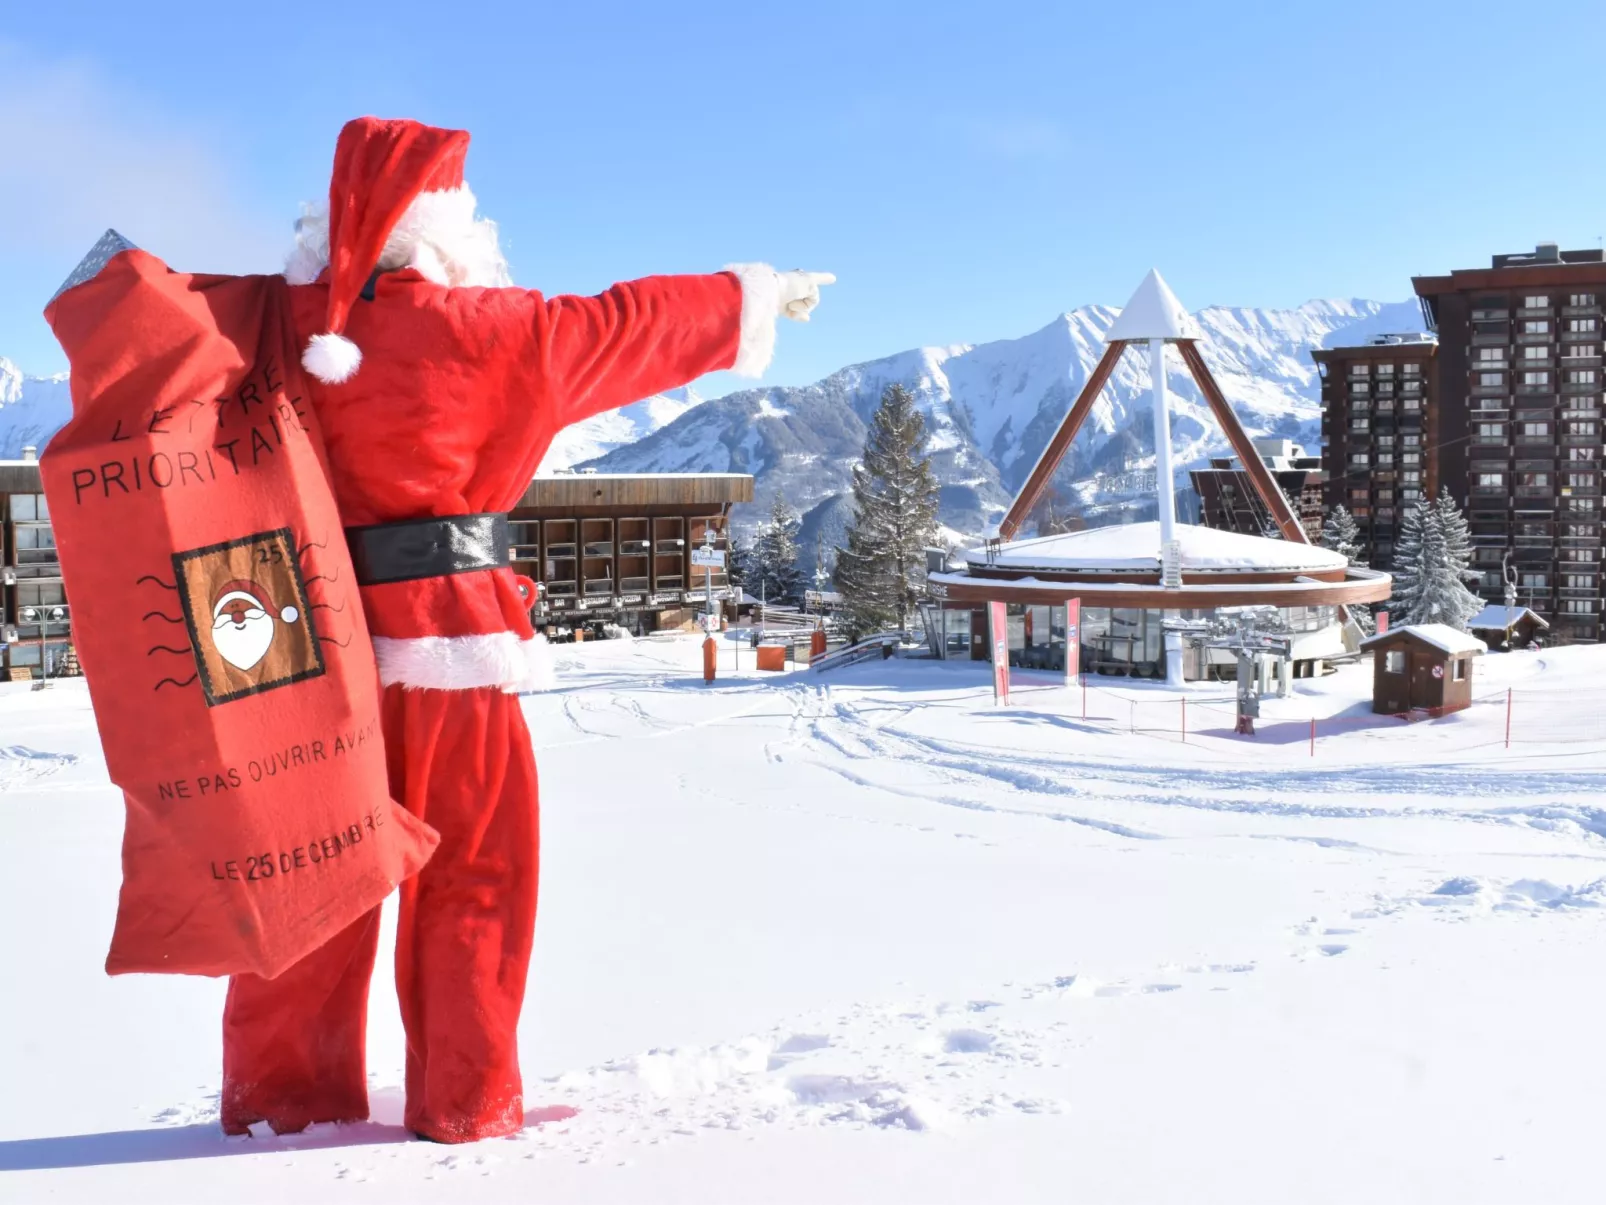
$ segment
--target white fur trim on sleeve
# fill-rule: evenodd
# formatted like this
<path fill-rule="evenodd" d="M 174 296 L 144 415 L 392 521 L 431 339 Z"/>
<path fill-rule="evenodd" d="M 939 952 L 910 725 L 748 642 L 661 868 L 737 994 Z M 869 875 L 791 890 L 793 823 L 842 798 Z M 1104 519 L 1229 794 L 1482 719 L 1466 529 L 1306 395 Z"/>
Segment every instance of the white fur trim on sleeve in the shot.
<path fill-rule="evenodd" d="M 731 372 L 756 379 L 766 371 L 773 357 L 776 338 L 776 323 L 780 313 L 780 284 L 776 271 L 767 264 L 732 264 L 724 269 L 738 277 L 742 288 L 742 300 L 739 349 Z"/>
<path fill-rule="evenodd" d="M 312 336 L 302 356 L 303 367 L 316 378 L 327 384 L 339 384 L 351 378 L 360 366 L 362 358 L 360 350 L 355 343 L 340 334 L 326 333 Z"/>
<path fill-rule="evenodd" d="M 497 688 L 509 692 L 551 689 L 555 681 L 549 644 L 541 634 L 527 640 L 511 632 L 453 637 L 388 638 L 375 636 L 373 642 L 381 683 L 417 689 L 456 690 L 480 688 Z"/>

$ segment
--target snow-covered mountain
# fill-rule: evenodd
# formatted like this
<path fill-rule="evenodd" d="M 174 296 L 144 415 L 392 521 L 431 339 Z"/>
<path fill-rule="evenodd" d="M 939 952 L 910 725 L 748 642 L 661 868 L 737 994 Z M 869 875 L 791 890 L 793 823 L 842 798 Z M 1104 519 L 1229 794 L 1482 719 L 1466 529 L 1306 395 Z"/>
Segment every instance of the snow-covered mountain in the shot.
<path fill-rule="evenodd" d="M 833 545 L 845 519 L 852 466 L 862 453 L 867 421 L 887 384 L 902 383 L 914 390 L 928 421 L 934 464 L 942 490 L 940 518 L 952 531 L 973 537 L 995 525 L 1104 351 L 1103 336 L 1120 310 L 1088 305 L 1023 338 L 978 345 L 920 348 L 843 369 L 810 386 L 755 388 L 705 402 L 692 390 L 677 390 L 589 420 L 561 434 L 541 466 L 546 472 L 584 465 L 608 472 L 739 471 L 757 477 L 755 502 L 737 517 L 750 523 L 767 512 L 777 489 L 806 514 L 802 543 Z M 1377 333 L 1421 330 L 1416 303 L 1326 299 L 1286 310 L 1210 307 L 1196 314 L 1205 331 L 1204 355 L 1245 425 L 1253 435 L 1290 438 L 1314 448 L 1319 434 L 1319 389 L 1310 348 L 1360 342 Z M 1143 493 L 1141 471 L 1154 465 L 1147 357 L 1129 354 L 1122 361 L 1067 461 L 1058 483 L 1092 506 Z M 66 377 L 26 377 L 9 361 L 0 358 L 0 457 L 16 457 L 25 443 L 41 446 L 71 414 Z M 1227 447 L 1179 359 L 1172 356 L 1168 376 L 1174 395 L 1173 436 L 1179 474 Z"/>
<path fill-rule="evenodd" d="M 1103 336 L 1120 310 L 1088 305 L 1023 338 L 973 346 L 927 347 L 848 367 L 811 386 L 749 389 L 694 407 L 654 434 L 590 462 L 587 467 L 613 472 L 718 470 L 754 473 L 758 490 L 747 520 L 766 512 L 777 488 L 810 516 L 804 531 L 838 526 L 853 464 L 862 451 L 866 422 L 886 385 L 901 382 L 915 391 L 928 422 L 935 469 L 943 487 L 941 519 L 949 527 L 975 535 L 996 524 L 1103 353 Z M 1196 314 L 1205 331 L 1204 356 L 1247 429 L 1255 436 L 1291 438 L 1314 448 L 1319 434 L 1319 386 L 1310 348 L 1363 342 L 1373 334 L 1422 330 L 1417 304 L 1324 299 L 1286 310 L 1210 307 Z M 1128 354 L 1102 395 L 1058 479 L 1090 504 L 1114 500 L 1131 491 L 1130 475 L 1154 464 L 1147 357 Z M 1179 473 L 1226 449 L 1226 444 L 1180 359 L 1173 354 L 1167 378 L 1174 395 L 1173 436 Z"/>
<path fill-rule="evenodd" d="M 71 416 L 71 402 L 66 374 L 47 377 L 25 376 L 18 367 L 4 357 L 0 357 L 0 459 L 20 458 L 22 448 L 31 445 L 42 449 L 48 440 Z"/>
<path fill-rule="evenodd" d="M 648 398 L 621 409 L 592 417 L 559 433 L 542 462 L 539 471 L 548 473 L 567 469 L 637 442 L 669 424 L 704 401 L 694 390 L 682 388 Z"/>

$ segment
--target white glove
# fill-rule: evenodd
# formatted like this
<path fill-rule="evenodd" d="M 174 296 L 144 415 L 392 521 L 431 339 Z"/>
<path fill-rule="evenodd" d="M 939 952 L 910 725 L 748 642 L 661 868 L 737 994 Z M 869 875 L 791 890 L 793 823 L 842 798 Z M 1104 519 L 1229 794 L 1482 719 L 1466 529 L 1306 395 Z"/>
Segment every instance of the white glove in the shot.
<path fill-rule="evenodd" d="M 835 275 L 826 273 L 799 271 L 777 272 L 779 309 L 785 316 L 795 321 L 808 322 L 810 311 L 820 302 L 819 286 L 835 283 Z"/>

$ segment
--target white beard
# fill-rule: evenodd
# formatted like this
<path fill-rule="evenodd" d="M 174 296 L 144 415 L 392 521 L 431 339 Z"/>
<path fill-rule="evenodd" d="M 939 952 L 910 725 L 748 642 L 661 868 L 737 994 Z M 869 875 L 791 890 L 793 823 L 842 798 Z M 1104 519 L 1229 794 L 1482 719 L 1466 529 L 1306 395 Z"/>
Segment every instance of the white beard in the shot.
<path fill-rule="evenodd" d="M 460 188 L 423 193 L 417 196 L 393 228 L 376 266 L 385 271 L 413 267 L 431 281 L 450 287 L 505 287 L 512 284 L 507 262 L 500 249 L 496 223 L 475 215 L 476 199 L 466 184 Z M 305 207 L 296 225 L 296 245 L 287 259 L 284 275 L 291 284 L 311 284 L 329 263 L 327 204 Z"/>
<path fill-rule="evenodd" d="M 261 661 L 271 646 L 275 632 L 275 620 L 263 610 L 252 610 L 245 613 L 244 625 L 237 624 L 227 615 L 221 615 L 215 620 L 212 635 L 213 644 L 219 654 L 226 662 L 242 671 L 249 671 Z"/>

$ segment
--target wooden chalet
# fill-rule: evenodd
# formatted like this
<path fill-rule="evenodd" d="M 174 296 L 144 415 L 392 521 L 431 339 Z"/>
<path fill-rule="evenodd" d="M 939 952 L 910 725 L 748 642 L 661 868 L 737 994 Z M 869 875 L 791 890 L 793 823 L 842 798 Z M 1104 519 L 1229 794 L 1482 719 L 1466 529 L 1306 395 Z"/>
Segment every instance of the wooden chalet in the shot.
<path fill-rule="evenodd" d="M 1400 627 L 1362 641 L 1361 648 L 1374 654 L 1374 714 L 1399 715 L 1424 710 L 1434 716 L 1469 707 L 1472 695 L 1472 659 L 1486 651 L 1486 645 L 1479 637 L 1442 624 L 1419 624 Z"/>
<path fill-rule="evenodd" d="M 1468 631 L 1483 640 L 1491 652 L 1537 647 L 1543 633 L 1551 627 L 1544 618 L 1529 608 L 1515 605 L 1488 604 L 1468 622 Z"/>

